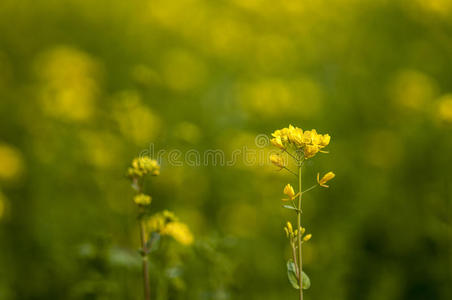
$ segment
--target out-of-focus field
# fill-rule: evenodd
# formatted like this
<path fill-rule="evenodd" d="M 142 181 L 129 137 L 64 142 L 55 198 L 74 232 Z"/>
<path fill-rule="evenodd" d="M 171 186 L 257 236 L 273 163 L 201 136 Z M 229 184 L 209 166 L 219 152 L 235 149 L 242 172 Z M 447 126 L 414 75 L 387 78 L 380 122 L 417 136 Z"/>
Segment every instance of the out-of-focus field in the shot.
<path fill-rule="evenodd" d="M 330 154 L 316 156 L 307 166 L 304 179 L 306 187 L 315 181 L 315 174 L 333 170 L 337 175 L 327 191 L 314 191 L 305 198 L 303 223 L 314 236 L 304 249 L 304 263 L 313 285 L 305 294 L 305 299 L 350 300 L 402 299 L 417 300 L 452 299 L 452 80 L 452 2 L 445 0 L 347 1 L 257 0 L 43 1 L 1 0 L 0 5 L 0 299 L 142 299 L 139 255 L 135 250 L 139 243 L 132 192 L 125 174 L 132 158 L 144 150 L 191 151 L 222 150 L 228 159 L 236 149 L 268 151 L 255 145 L 255 137 L 292 124 L 304 128 L 331 134 Z M 297 294 L 289 285 L 284 262 L 290 255 L 282 225 L 291 213 L 281 209 L 282 187 L 293 178 L 271 166 L 237 159 L 234 164 L 187 164 L 181 156 L 177 165 L 163 157 L 161 174 L 147 184 L 155 211 L 168 207 L 190 226 L 196 238 L 189 248 L 172 244 L 151 261 L 152 292 L 155 300 L 178 299 L 295 299 Z"/>

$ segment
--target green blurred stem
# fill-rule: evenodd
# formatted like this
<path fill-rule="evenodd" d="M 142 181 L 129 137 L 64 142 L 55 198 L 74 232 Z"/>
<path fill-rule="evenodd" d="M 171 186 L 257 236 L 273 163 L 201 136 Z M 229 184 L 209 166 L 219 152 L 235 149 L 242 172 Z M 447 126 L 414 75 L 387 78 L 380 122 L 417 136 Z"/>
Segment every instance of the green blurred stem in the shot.
<path fill-rule="evenodd" d="M 299 195 L 298 200 L 297 221 L 297 228 L 298 234 L 297 238 L 298 244 L 298 254 L 299 258 L 298 263 L 298 271 L 299 289 L 299 300 L 303 300 L 302 278 L 302 250 L 301 229 L 300 231 L 301 224 L 302 202 L 302 162 L 300 162 L 298 166 L 298 185 Z"/>
<path fill-rule="evenodd" d="M 144 292 L 145 300 L 150 300 L 150 286 L 149 282 L 148 261 L 148 250 L 146 244 L 146 234 L 144 225 L 144 221 L 140 218 L 140 231 L 142 250 L 142 256 L 143 276 Z"/>
<path fill-rule="evenodd" d="M 144 300 L 151 300 L 150 291 L 149 270 L 148 254 L 148 250 L 146 238 L 146 234 L 144 221 L 142 215 L 140 215 L 139 218 L 140 235 L 141 243 L 142 266 L 144 291 Z M 138 193 L 141 193 L 143 189 L 144 180 L 140 182 L 139 178 L 134 178 L 135 183 L 138 188 Z"/>

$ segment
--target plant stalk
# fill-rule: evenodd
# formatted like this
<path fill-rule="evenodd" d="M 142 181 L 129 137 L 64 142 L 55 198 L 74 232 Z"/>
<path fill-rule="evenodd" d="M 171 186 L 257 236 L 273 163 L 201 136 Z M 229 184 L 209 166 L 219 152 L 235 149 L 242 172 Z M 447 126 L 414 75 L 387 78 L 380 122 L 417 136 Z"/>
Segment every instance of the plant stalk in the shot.
<path fill-rule="evenodd" d="M 302 278 L 302 243 L 301 236 L 302 236 L 300 228 L 301 226 L 302 201 L 302 165 L 303 164 L 299 163 L 298 170 L 298 185 L 299 195 L 298 200 L 297 221 L 297 226 L 298 234 L 297 238 L 298 244 L 298 257 L 299 255 L 298 264 L 298 271 L 299 277 L 298 275 L 299 285 L 299 300 L 303 300 Z"/>
<path fill-rule="evenodd" d="M 144 292 L 144 296 L 145 300 L 151 300 L 150 291 L 149 275 L 148 268 L 148 250 L 146 246 L 146 234 L 144 225 L 143 220 L 140 220 L 140 232 L 142 251 L 142 262 L 143 276 Z"/>

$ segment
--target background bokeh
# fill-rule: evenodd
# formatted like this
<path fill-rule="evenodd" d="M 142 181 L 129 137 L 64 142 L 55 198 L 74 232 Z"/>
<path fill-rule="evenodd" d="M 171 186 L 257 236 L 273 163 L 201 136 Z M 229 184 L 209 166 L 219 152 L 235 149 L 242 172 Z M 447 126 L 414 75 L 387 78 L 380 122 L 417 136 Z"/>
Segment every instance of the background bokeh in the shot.
<path fill-rule="evenodd" d="M 305 166 L 305 187 L 315 180 L 316 173 L 334 170 L 337 175 L 328 190 L 315 190 L 305 198 L 303 223 L 314 236 L 305 248 L 305 269 L 313 281 L 305 299 L 351 300 L 356 299 L 452 299 L 452 158 L 452 2 L 447 0 L 379 0 L 369 1 L 347 0 L 247 0 L 53 1 L 1 0 L 0 5 L 0 299 L 141 299 L 142 294 L 135 209 L 125 172 L 132 158 L 153 145 L 155 150 L 221 149 L 228 155 L 244 146 L 258 149 L 254 138 L 290 124 L 332 135 L 329 155 L 319 155 Z M 176 212 L 195 234 L 195 244 L 186 248 L 171 242 L 150 260 L 154 299 L 296 299 L 296 292 L 288 283 L 284 262 L 291 255 L 282 229 L 285 220 L 294 216 L 280 207 L 283 187 L 292 177 L 269 166 L 239 162 L 231 166 L 175 166 L 162 159 L 161 176 L 152 179 L 147 186 L 156 211 L 167 208 Z"/>

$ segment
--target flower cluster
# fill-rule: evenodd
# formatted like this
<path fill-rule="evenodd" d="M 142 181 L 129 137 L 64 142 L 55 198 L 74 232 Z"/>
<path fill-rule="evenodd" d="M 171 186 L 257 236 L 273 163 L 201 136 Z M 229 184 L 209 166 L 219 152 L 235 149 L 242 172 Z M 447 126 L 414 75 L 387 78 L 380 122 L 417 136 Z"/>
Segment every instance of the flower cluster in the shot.
<path fill-rule="evenodd" d="M 165 235 L 173 237 L 175 240 L 184 245 L 188 245 L 192 244 L 194 238 L 190 230 L 187 225 L 181 222 L 177 218 L 174 213 L 167 210 L 162 211 L 153 215 L 148 219 L 146 224 L 146 228 L 149 233 L 155 232 L 161 235 Z"/>
<path fill-rule="evenodd" d="M 289 127 L 277 130 L 272 133 L 273 138 L 271 140 L 272 144 L 280 149 L 285 150 L 290 147 L 294 148 L 296 151 L 301 150 L 303 153 L 306 159 L 314 157 L 318 152 L 324 152 L 321 150 L 329 144 L 331 138 L 329 134 L 318 134 L 315 129 L 309 130 L 304 131 L 300 128 L 289 125 Z"/>
<path fill-rule="evenodd" d="M 134 202 L 138 205 L 145 206 L 150 204 L 152 200 L 151 196 L 141 193 L 134 196 Z"/>
<path fill-rule="evenodd" d="M 287 222 L 286 226 L 284 228 L 286 235 L 289 240 L 291 245 L 295 247 L 295 246 L 297 242 L 298 234 L 298 230 L 300 231 L 301 242 L 303 243 L 308 241 L 312 238 L 312 234 L 308 234 L 304 235 L 306 231 L 306 229 L 300 226 L 299 229 L 298 229 L 293 230 L 293 226 L 292 226 L 291 222 Z"/>
<path fill-rule="evenodd" d="M 160 166 L 159 166 L 157 161 L 152 159 L 148 156 L 139 156 L 141 157 L 134 158 L 132 162 L 132 166 L 128 168 L 128 175 L 131 177 L 142 177 L 145 175 L 149 174 L 153 176 L 156 176 L 160 174 Z"/>

